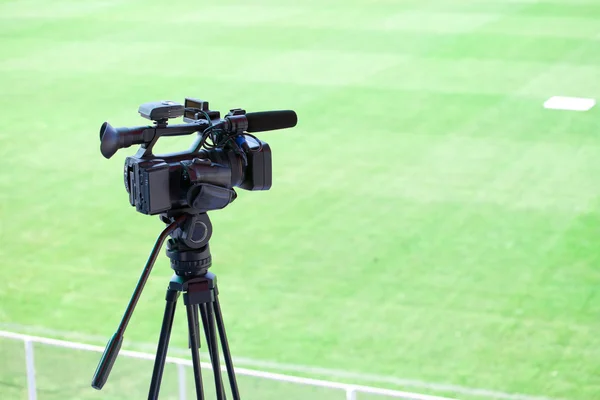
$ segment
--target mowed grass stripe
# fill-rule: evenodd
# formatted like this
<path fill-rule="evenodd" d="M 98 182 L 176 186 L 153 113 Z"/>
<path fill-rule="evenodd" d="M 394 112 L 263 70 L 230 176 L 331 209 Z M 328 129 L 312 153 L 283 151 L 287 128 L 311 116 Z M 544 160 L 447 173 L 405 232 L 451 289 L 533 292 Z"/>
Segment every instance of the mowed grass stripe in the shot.
<path fill-rule="evenodd" d="M 440 202 L 454 201 L 469 204 L 483 202 L 497 203 L 509 208 L 524 208 L 572 211 L 585 211 L 594 206 L 599 193 L 592 184 L 594 174 L 599 172 L 600 166 L 595 158 L 599 153 L 599 148 L 588 151 L 578 148 L 566 148 L 562 145 L 543 145 L 515 144 L 492 140 L 454 139 L 446 140 L 439 138 L 437 144 L 430 147 L 422 156 L 422 161 L 415 165 L 405 165 L 394 179 L 384 178 L 371 182 L 388 188 L 390 196 L 404 197 L 425 202 Z M 383 175 L 375 173 L 375 177 Z"/>
<path fill-rule="evenodd" d="M 17 7 L 9 3 L 2 6 L 3 18 L 12 20 L 16 18 L 35 19 L 48 19 L 56 16 L 75 20 L 93 13 L 98 17 L 109 18 L 113 21 L 134 22 L 137 14 L 140 22 L 153 15 L 160 16 L 158 23 L 169 20 L 183 24 L 190 23 L 200 23 L 204 26 L 217 23 L 223 26 L 247 25 L 254 26 L 266 23 L 275 26 L 326 27 L 330 29 L 348 28 L 353 29 L 414 30 L 418 32 L 440 31 L 446 33 L 471 31 L 484 27 L 496 32 L 504 27 L 510 27 L 503 32 L 508 33 L 519 31 L 516 27 L 520 27 L 530 34 L 546 34 L 564 37 L 594 37 L 598 33 L 593 21 L 588 21 L 598 6 L 587 2 L 583 4 L 571 4 L 541 3 L 532 5 L 527 2 L 492 3 L 492 7 L 484 2 L 455 2 L 439 4 L 432 2 L 404 2 L 400 7 L 406 8 L 398 12 L 390 11 L 389 3 L 370 5 L 368 14 L 359 9 L 348 9 L 347 5 L 333 4 L 316 12 L 310 7 L 293 7 L 270 4 L 248 6 L 240 3 L 227 5 L 209 5 L 200 10 L 188 9 L 183 12 L 178 9 L 166 10 L 148 5 L 142 14 L 125 13 L 136 9 L 126 4 L 114 2 L 90 3 L 86 6 L 70 1 L 55 2 L 48 10 Z M 244 15 L 244 18 L 222 18 L 228 15 Z M 473 12 L 473 7 L 481 8 L 483 12 Z M 114 7 L 122 11 L 115 14 Z M 399 10 L 396 3 L 393 10 Z"/>
<path fill-rule="evenodd" d="M 574 1 L 564 2 L 554 0 L 556 1 L 542 1 L 530 3 L 522 7 L 518 12 L 518 14 L 535 18 L 546 17 L 569 17 L 595 19 L 600 13 L 600 5 L 594 1 Z"/>
<path fill-rule="evenodd" d="M 584 55 L 591 54 L 597 57 L 600 56 L 600 48 L 589 43 L 585 43 L 575 48 L 563 58 L 562 62 L 553 66 L 545 73 L 530 83 L 519 91 L 520 94 L 527 94 L 544 89 L 567 96 L 600 98 L 600 85 L 598 82 L 600 77 L 600 73 L 597 68 L 592 68 L 583 66 L 579 69 L 572 69 L 572 61 L 577 61 Z"/>
<path fill-rule="evenodd" d="M 520 35 L 516 33 L 489 33 L 477 31 L 470 34 L 458 35 L 445 35 L 434 40 L 439 45 L 428 50 L 422 54 L 432 57 L 456 59 L 461 58 L 484 60 L 551 63 L 562 63 L 560 65 L 580 67 L 596 65 L 600 59 L 600 51 L 596 51 L 599 40 L 592 38 L 543 37 L 526 34 Z M 589 51 L 578 53 L 576 58 L 572 52 L 583 47 Z"/>
<path fill-rule="evenodd" d="M 25 20 L 27 24 L 37 20 L 57 19 L 66 20 L 77 18 L 84 18 L 105 13 L 114 13 L 123 3 L 116 0 L 110 0 L 94 1 L 82 3 L 77 1 L 69 0 L 59 0 L 48 3 L 46 7 L 40 7 L 39 1 L 35 0 L 27 0 L 23 1 L 8 1 L 0 4 L 0 20 L 9 20 L 20 19 Z"/>
<path fill-rule="evenodd" d="M 247 63 L 262 56 L 267 51 L 283 47 L 296 51 L 329 51 L 383 55 L 387 54 L 441 58 L 458 58 L 503 61 L 558 62 L 570 64 L 574 66 L 596 65 L 600 58 L 600 52 L 594 51 L 598 46 L 598 40 L 593 38 L 540 37 L 526 34 L 469 32 L 448 34 L 444 33 L 373 31 L 357 33 L 354 29 L 334 30 L 326 28 L 313 28 L 309 30 L 299 27 L 284 28 L 268 26 L 257 27 L 236 27 L 224 31 L 218 27 L 203 30 L 203 39 L 209 42 L 206 46 L 206 54 L 212 54 L 215 48 L 219 50 L 244 48 Z M 145 35 L 147 40 L 181 54 L 197 51 L 197 44 L 175 44 L 158 31 L 148 34 L 146 22 L 129 23 L 118 39 L 110 32 L 106 32 L 106 21 L 98 20 L 79 28 L 76 41 L 70 30 L 61 29 L 62 24 L 55 22 L 40 25 L 39 29 L 46 32 L 43 39 L 28 39 L 35 32 L 27 31 L 11 34 L 4 40 L 4 52 L 0 57 L 5 60 L 35 58 L 40 50 L 58 46 L 69 52 L 68 46 L 78 46 L 84 40 L 94 46 L 106 47 L 104 62 L 111 63 L 111 57 L 117 58 L 120 52 L 114 48 L 115 42 L 122 43 L 124 38 L 130 38 L 132 47 L 148 48 L 147 44 L 138 40 L 140 35 Z M 174 35 L 185 34 L 189 29 L 180 23 L 173 22 L 164 27 Z M 576 58 L 564 61 L 565 55 L 582 46 L 588 47 L 589 51 L 583 52 Z"/>
<path fill-rule="evenodd" d="M 40 58 L 33 62 L 28 58 L 7 60 L 0 64 L 0 69 L 4 71 L 54 71 L 58 77 L 109 71 L 125 76 L 136 76 L 147 80 L 149 76 L 176 77 L 187 79 L 200 78 L 209 79 L 211 75 L 217 74 L 222 78 L 247 82 L 282 83 L 292 81 L 298 84 L 308 84 L 324 86 L 358 86 L 370 88 L 391 88 L 405 90 L 420 90 L 445 93 L 515 93 L 549 69 L 549 63 L 463 59 L 410 58 L 400 55 L 352 53 L 348 52 L 312 51 L 263 52 L 247 51 L 247 63 L 235 62 L 242 55 L 225 49 L 211 49 L 212 60 L 192 69 L 185 66 L 164 69 L 163 65 L 141 61 L 158 51 L 160 44 L 113 44 L 88 48 L 84 51 L 75 51 L 79 45 L 73 44 L 47 50 L 48 58 Z M 571 81 L 581 79 L 581 85 L 587 86 L 587 95 L 598 93 L 600 89 L 592 78 L 598 73 L 591 67 L 568 66 L 563 68 L 572 76 Z M 527 89 L 528 96 L 547 98 L 555 94 L 543 87 Z M 77 71 L 70 70 L 68 66 L 81 58 L 86 62 L 78 62 Z M 140 59 L 139 63 L 131 64 L 126 56 Z M 98 52 L 99 47 L 107 52 Z"/>
<path fill-rule="evenodd" d="M 545 36 L 575 38 L 591 38 L 595 40 L 600 40 L 598 25 L 596 20 L 591 18 L 559 17 L 540 17 L 518 16 L 510 16 L 491 23 L 482 29 L 483 32 L 490 33 L 500 33 L 525 34 L 535 36 Z"/>

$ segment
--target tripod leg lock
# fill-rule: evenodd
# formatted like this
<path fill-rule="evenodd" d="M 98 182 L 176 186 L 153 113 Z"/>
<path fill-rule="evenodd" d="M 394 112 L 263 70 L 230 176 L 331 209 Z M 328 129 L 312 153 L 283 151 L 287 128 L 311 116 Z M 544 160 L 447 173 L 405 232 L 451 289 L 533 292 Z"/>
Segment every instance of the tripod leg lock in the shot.
<path fill-rule="evenodd" d="M 167 302 L 174 303 L 178 300 L 180 293 L 179 291 L 173 290 L 169 288 L 166 293 L 165 299 Z"/>

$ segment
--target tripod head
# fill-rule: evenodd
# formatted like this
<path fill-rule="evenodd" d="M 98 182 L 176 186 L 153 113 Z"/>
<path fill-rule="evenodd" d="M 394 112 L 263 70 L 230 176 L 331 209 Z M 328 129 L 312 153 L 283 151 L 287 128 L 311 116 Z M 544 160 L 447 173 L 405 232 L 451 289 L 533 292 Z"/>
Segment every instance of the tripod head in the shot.
<path fill-rule="evenodd" d="M 170 234 L 171 238 L 167 242 L 167 256 L 171 261 L 171 267 L 177 275 L 184 276 L 200 276 L 205 274 L 210 267 L 212 259 L 210 254 L 209 241 L 212 235 L 212 225 L 208 216 L 206 213 L 191 215 L 187 215 L 174 231 Z M 177 219 L 164 215 L 160 218 L 167 224 L 171 223 Z"/>

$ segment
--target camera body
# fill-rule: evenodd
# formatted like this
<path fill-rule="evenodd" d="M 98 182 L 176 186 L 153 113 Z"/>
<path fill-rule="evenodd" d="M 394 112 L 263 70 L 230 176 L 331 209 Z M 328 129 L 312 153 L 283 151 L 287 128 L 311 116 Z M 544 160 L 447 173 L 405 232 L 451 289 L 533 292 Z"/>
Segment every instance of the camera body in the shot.
<path fill-rule="evenodd" d="M 161 214 L 166 212 L 196 214 L 223 208 L 237 197 L 234 187 L 252 191 L 270 189 L 272 181 L 272 165 L 271 150 L 268 144 L 249 133 L 283 129 L 294 127 L 297 122 L 296 112 L 289 110 L 283 110 L 248 113 L 241 108 L 231 109 L 222 119 L 219 111 L 210 110 L 208 101 L 186 98 L 183 105 L 173 101 L 158 101 L 141 104 L 138 111 L 141 116 L 154 122 L 152 126 L 113 128 L 107 121 L 100 128 L 101 152 L 105 158 L 110 158 L 120 149 L 140 144 L 139 151 L 135 155 L 126 158 L 124 166 L 124 180 L 130 203 L 138 212 L 149 215 Z M 197 133 L 195 141 L 187 151 L 158 155 L 153 154 L 152 149 L 160 137 L 185 135 Z M 169 119 L 183 117 L 184 124 L 168 125 Z"/>
<path fill-rule="evenodd" d="M 130 203 L 138 212 L 149 215 L 159 214 L 171 210 L 176 210 L 189 213 L 197 213 L 223 208 L 237 198 L 234 187 L 252 191 L 270 189 L 272 182 L 272 161 L 270 147 L 266 142 L 249 137 L 244 140 L 249 145 L 244 158 L 231 148 L 204 149 L 194 152 L 178 153 L 149 157 L 131 156 L 126 158 L 124 168 L 124 180 Z"/>

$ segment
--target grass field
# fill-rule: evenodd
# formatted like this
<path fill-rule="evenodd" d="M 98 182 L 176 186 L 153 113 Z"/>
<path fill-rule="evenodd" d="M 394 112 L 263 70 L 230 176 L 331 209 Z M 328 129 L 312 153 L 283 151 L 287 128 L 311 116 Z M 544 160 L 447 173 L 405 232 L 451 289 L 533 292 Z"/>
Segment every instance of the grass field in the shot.
<path fill-rule="evenodd" d="M 71 339 L 101 345 L 114 332 L 162 223 L 130 208 L 121 175 L 124 157 L 136 149 L 123 150 L 107 161 L 99 153 L 98 129 L 106 119 L 114 126 L 144 125 L 136 110 L 140 103 L 164 99 L 182 101 L 187 96 L 208 99 L 215 110 L 243 107 L 249 111 L 292 108 L 299 114 L 299 125 L 292 130 L 259 134 L 273 149 L 273 188 L 263 193 L 238 190 L 239 198 L 225 209 L 211 213 L 214 230 L 211 246 L 231 348 L 238 365 L 309 376 L 470 399 L 600 399 L 600 185 L 600 111 L 568 112 L 544 110 L 542 103 L 553 95 L 600 98 L 600 4 L 592 0 L 304 0 L 287 3 L 273 0 L 208 2 L 112 0 L 0 1 L 0 329 Z M 118 398 L 119 390 L 130 391 L 122 398 L 144 398 L 153 365 L 119 358 L 104 392 L 94 391 L 89 385 L 99 355 L 41 348 L 36 357 L 42 399 Z M 164 290 L 172 272 L 162 252 L 126 334 L 126 348 L 154 351 L 164 307 Z M 22 343 L 0 340 L 0 399 L 26 398 Z M 303 392 L 310 389 L 241 380 L 249 398 L 344 398 L 341 392 Z M 172 340 L 173 353 L 187 355 L 183 308 L 178 309 Z M 185 149 L 192 138 L 163 139 L 162 151 Z M 167 372 L 164 387 L 177 385 Z"/>

